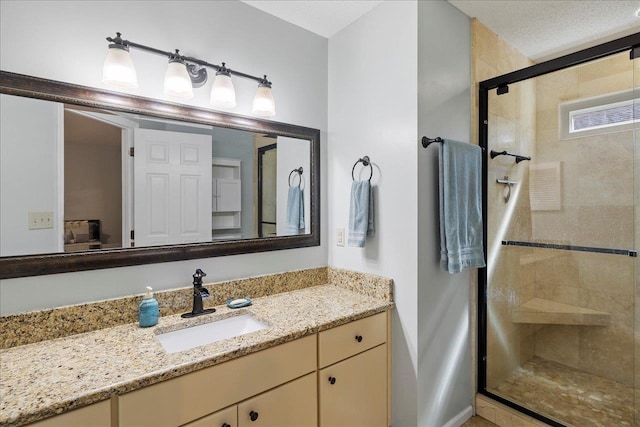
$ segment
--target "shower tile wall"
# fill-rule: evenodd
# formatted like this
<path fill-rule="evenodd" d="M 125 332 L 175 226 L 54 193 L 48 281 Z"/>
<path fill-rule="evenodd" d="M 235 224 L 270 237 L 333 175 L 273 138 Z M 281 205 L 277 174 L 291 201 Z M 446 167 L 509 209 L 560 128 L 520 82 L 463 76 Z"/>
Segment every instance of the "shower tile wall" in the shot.
<path fill-rule="evenodd" d="M 617 132 L 594 136 L 564 140 L 558 138 L 558 105 L 563 102 L 631 89 L 633 84 L 633 67 L 626 52 L 578 67 L 538 77 L 535 97 L 537 108 L 537 141 L 534 162 L 560 161 L 562 173 L 562 208 L 558 211 L 535 211 L 531 212 L 533 241 L 609 248 L 630 249 L 634 248 L 634 166 L 633 131 Z M 625 256 L 577 252 L 545 251 L 535 250 L 555 257 L 540 262 L 535 271 L 535 297 L 611 313 L 611 326 L 573 326 L 551 325 L 540 327 L 535 334 L 535 355 L 567 365 L 628 385 L 634 385 L 634 259 Z"/>
<path fill-rule="evenodd" d="M 499 241 L 507 236 L 494 234 L 488 237 L 488 257 L 497 260 L 488 264 L 497 266 L 489 274 L 489 322 L 487 342 L 488 349 L 487 376 L 487 385 L 491 388 L 534 355 L 534 326 L 511 323 L 511 310 L 518 301 L 524 302 L 533 297 L 535 289 L 530 268 L 521 269 L 519 263 L 520 255 L 528 252 L 516 248 L 502 249 Z M 531 81 L 525 84 L 513 85 L 508 95 L 497 97 L 494 90 L 490 100 L 489 131 L 490 149 L 532 153 L 535 140 L 535 103 L 529 102 L 535 99 L 535 82 Z M 504 202 L 504 188 L 500 185 L 490 184 L 488 190 L 488 229 L 496 231 L 506 217 L 510 224 L 503 232 L 524 234 L 530 236 L 531 222 L 529 211 L 527 168 L 520 165 L 516 166 L 512 158 L 498 157 L 491 162 L 489 183 L 495 183 L 495 179 L 506 176 L 521 183 L 512 188 L 512 195 L 509 204 Z M 512 71 L 532 65 L 531 61 L 478 21 L 472 20 L 473 52 L 472 70 L 475 83 Z M 478 112 L 476 91 L 472 91 L 474 106 L 474 115 Z M 477 130 L 474 126 L 474 143 L 478 142 Z"/>

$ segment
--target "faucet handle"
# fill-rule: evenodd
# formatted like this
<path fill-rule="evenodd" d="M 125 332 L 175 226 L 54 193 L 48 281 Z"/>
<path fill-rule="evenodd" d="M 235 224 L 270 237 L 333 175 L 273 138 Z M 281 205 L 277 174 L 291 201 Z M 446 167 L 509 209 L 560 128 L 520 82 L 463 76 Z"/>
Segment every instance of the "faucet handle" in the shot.
<path fill-rule="evenodd" d="M 196 286 L 201 286 L 202 284 L 202 277 L 206 276 L 206 273 L 201 270 L 202 269 L 197 269 L 193 275 L 193 285 Z"/>

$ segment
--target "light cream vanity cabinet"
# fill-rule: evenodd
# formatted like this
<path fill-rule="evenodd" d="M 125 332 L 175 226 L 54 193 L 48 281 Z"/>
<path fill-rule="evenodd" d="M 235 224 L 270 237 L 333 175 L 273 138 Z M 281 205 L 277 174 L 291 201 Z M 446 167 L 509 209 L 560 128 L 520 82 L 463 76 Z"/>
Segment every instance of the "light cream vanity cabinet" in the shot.
<path fill-rule="evenodd" d="M 237 405 L 229 407 L 185 425 L 183 427 L 238 427 L 237 418 Z"/>
<path fill-rule="evenodd" d="M 185 425 L 182 427 L 308 427 L 317 426 L 317 417 L 316 374 L 310 373 L 303 377 L 239 403 Z"/>
<path fill-rule="evenodd" d="M 97 427 L 111 427 L 111 405 L 109 400 L 90 405 L 49 418 L 30 424 L 30 427 L 84 427 L 88 426 Z"/>
<path fill-rule="evenodd" d="M 261 398 L 270 401 L 269 393 L 283 393 L 288 396 L 290 384 L 299 384 L 296 379 L 300 378 L 301 384 L 308 389 L 309 398 L 317 402 L 315 381 L 316 361 L 316 336 L 309 336 L 294 341 L 248 355 L 128 393 L 118 397 L 119 427 L 166 426 L 175 427 L 190 423 L 228 407 L 238 406 L 238 426 L 245 426 L 244 409 L 258 412 L 258 419 L 277 420 L 271 424 L 263 423 L 250 425 L 284 425 L 263 409 L 253 409 L 246 405 L 253 400 L 259 405 Z M 284 406 L 282 412 L 298 410 L 296 399 L 289 402 L 284 400 L 279 404 Z M 308 387 L 308 381 L 303 381 L 312 373 L 313 384 Z M 308 409 L 315 421 L 315 405 Z M 222 420 L 232 426 L 231 422 Z"/>
<path fill-rule="evenodd" d="M 375 315 L 319 333 L 319 415 L 320 427 L 381 427 L 388 426 L 388 375 L 387 312 Z"/>
<path fill-rule="evenodd" d="M 317 426 L 317 391 L 316 376 L 315 372 L 238 404 L 238 427 L 308 427 Z"/>
<path fill-rule="evenodd" d="M 114 424 L 120 427 L 317 427 L 319 422 L 321 427 L 367 427 L 388 426 L 389 341 L 388 336 L 388 312 L 378 314 L 286 343 L 142 388 L 120 396 L 35 423 L 37 427 L 82 426 L 109 427 Z"/>

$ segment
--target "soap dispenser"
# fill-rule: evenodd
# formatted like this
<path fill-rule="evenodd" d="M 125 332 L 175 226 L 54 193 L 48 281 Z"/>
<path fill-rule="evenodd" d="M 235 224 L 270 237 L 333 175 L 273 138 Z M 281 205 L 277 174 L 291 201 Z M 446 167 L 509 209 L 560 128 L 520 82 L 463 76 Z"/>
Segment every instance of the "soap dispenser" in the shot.
<path fill-rule="evenodd" d="M 144 297 L 139 306 L 139 323 L 140 327 L 148 327 L 156 325 L 158 323 L 159 315 L 159 308 L 157 300 L 153 297 L 152 288 L 147 286 L 147 291 Z"/>

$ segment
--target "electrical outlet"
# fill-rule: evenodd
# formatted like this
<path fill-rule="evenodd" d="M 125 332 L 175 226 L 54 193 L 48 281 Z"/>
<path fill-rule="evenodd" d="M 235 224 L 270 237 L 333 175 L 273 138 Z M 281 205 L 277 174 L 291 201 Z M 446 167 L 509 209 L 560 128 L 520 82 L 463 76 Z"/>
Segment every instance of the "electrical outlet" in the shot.
<path fill-rule="evenodd" d="M 336 245 L 339 246 L 345 246 L 345 228 L 343 227 L 338 227 L 336 230 Z"/>
<path fill-rule="evenodd" d="M 53 212 L 49 211 L 45 212 L 28 212 L 29 224 L 29 230 L 44 229 L 53 229 Z"/>

